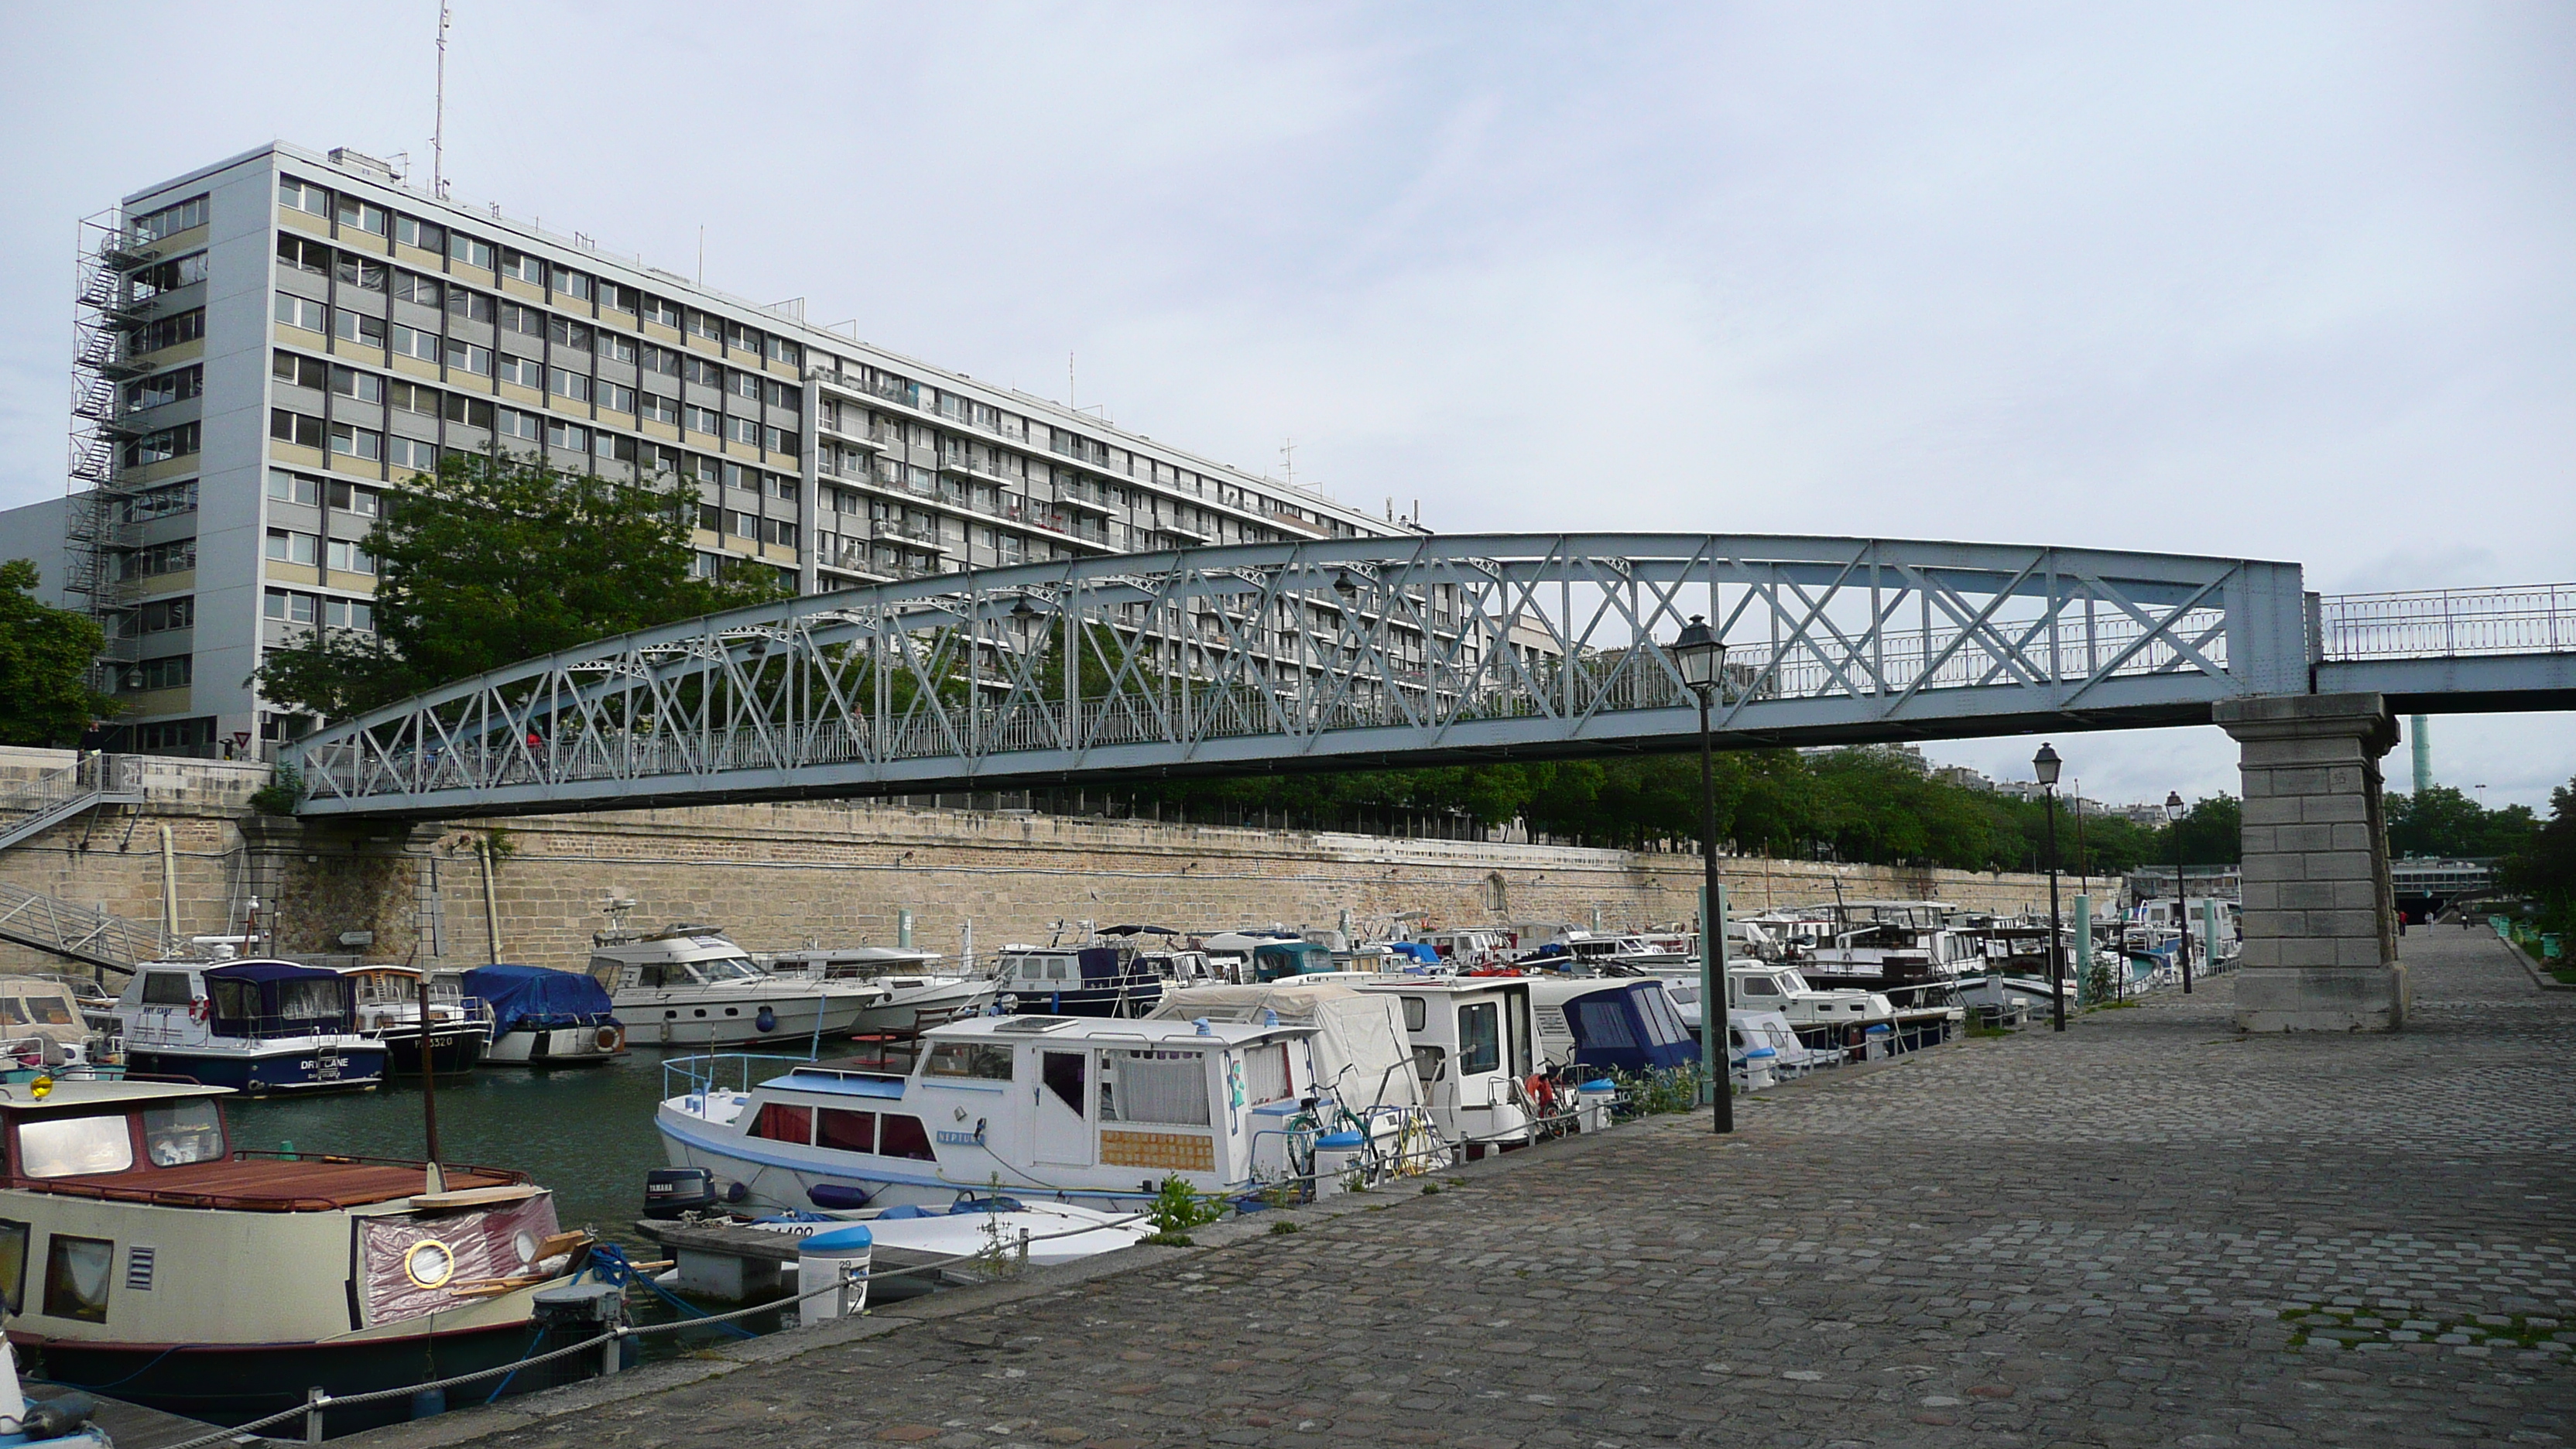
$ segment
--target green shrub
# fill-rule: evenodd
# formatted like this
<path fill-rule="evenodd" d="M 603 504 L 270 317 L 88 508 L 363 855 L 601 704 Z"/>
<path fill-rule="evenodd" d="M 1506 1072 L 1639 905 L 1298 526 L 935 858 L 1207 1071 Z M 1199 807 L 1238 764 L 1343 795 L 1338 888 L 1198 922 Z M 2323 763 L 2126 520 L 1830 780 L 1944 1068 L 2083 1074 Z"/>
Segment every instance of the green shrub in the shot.
<path fill-rule="evenodd" d="M 293 816 L 304 795 L 304 786 L 299 773 L 293 766 L 281 763 L 275 767 L 271 782 L 254 792 L 248 800 L 252 808 L 261 814 L 277 816 Z"/>

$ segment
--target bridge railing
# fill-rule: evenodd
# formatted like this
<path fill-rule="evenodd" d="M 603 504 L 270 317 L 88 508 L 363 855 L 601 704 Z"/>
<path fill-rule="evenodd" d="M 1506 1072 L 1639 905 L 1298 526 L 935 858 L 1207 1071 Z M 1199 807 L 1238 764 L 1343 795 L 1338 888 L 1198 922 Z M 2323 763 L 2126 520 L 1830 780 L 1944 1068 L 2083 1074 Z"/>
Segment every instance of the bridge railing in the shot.
<path fill-rule="evenodd" d="M 2320 657 L 2333 661 L 2576 652 L 2576 583 L 2477 589 L 2424 590 L 2323 596 L 2317 601 Z"/>

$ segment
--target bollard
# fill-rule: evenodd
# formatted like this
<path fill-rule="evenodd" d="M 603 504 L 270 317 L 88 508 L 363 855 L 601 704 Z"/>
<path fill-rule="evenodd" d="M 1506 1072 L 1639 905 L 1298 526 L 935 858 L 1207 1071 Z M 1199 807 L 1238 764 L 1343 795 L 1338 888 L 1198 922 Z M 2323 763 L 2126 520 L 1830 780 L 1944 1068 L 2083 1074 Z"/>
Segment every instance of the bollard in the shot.
<path fill-rule="evenodd" d="M 1889 1025 L 1882 1023 L 1867 1027 L 1864 1034 L 1864 1060 L 1869 1061 L 1885 1060 L 1890 1054 L 1892 1029 Z"/>
<path fill-rule="evenodd" d="M 584 1339 L 603 1332 L 614 1335 L 602 1344 L 600 1371 L 604 1376 L 616 1373 L 624 1366 L 626 1336 L 624 1291 L 614 1284 L 584 1283 L 546 1289 L 536 1294 L 533 1301 L 534 1319 L 545 1329 L 561 1332 L 566 1340 Z"/>
<path fill-rule="evenodd" d="M 1318 1199 L 1350 1190 L 1350 1178 L 1354 1175 L 1365 1144 L 1363 1134 L 1355 1129 L 1321 1135 L 1316 1139 L 1314 1157 L 1315 1195 Z"/>
<path fill-rule="evenodd" d="M 797 1289 L 800 1297 L 800 1326 L 810 1327 L 864 1312 L 873 1247 L 872 1231 L 862 1224 L 819 1231 L 805 1238 L 799 1245 Z M 838 1292 L 817 1294 L 817 1290 L 837 1282 Z"/>
<path fill-rule="evenodd" d="M 304 1440 L 309 1445 L 318 1445 L 324 1442 L 324 1420 L 323 1407 L 327 1404 L 329 1397 L 323 1388 L 316 1386 L 308 1388 L 306 1411 L 304 1415 Z"/>
<path fill-rule="evenodd" d="M 1617 1089 L 1615 1082 L 1609 1079 L 1596 1079 L 1580 1084 L 1577 1090 L 1578 1129 L 1582 1134 L 1607 1131 L 1613 1124 L 1613 1113 Z"/>
<path fill-rule="evenodd" d="M 1745 1054 L 1747 1083 L 1746 1090 L 1752 1092 L 1770 1089 L 1776 1082 L 1776 1067 L 1777 1049 L 1766 1046 L 1750 1048 Z"/>

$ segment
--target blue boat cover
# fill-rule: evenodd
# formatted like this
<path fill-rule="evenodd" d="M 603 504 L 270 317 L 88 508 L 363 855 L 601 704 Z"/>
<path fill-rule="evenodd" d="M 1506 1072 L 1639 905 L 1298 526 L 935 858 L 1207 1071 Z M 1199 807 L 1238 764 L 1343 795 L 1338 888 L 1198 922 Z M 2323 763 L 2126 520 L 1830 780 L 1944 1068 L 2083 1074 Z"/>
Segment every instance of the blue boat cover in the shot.
<path fill-rule="evenodd" d="M 587 974 L 515 964 L 496 964 L 468 970 L 463 979 L 465 992 L 486 1002 L 492 1009 L 497 1030 L 546 1030 L 614 1023 L 612 1001 L 603 987 Z"/>
<path fill-rule="evenodd" d="M 1434 948 L 1425 943 L 1410 942 L 1388 942 L 1388 950 L 1393 954 L 1407 957 L 1420 964 L 1435 965 L 1440 961 Z"/>

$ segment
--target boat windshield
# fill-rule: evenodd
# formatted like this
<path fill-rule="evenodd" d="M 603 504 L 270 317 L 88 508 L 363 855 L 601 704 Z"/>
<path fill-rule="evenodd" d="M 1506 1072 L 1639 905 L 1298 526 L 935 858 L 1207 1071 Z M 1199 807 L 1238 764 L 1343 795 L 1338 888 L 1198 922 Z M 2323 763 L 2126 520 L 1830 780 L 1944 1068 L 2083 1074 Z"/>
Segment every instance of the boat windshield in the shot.
<path fill-rule="evenodd" d="M 11 1025 L 72 1025 L 77 1021 L 69 1003 L 57 996 L 0 996 L 0 1023 Z"/>
<path fill-rule="evenodd" d="M 1793 994 L 1810 992 L 1816 989 L 1807 982 L 1799 971 L 1792 969 L 1780 972 L 1775 978 L 1786 993 Z"/>
<path fill-rule="evenodd" d="M 164 1167 L 219 1160 L 227 1154 L 220 1116 L 213 1101 L 193 1099 L 145 1109 L 143 1116 L 146 1156 L 155 1166 Z"/>
<path fill-rule="evenodd" d="M 20 1170 L 28 1176 L 43 1179 L 126 1171 L 133 1166 L 132 1141 L 126 1115 L 117 1113 L 36 1118 L 22 1121 L 17 1129 Z"/>
<path fill-rule="evenodd" d="M 746 957 L 729 957 L 688 963 L 688 970 L 699 980 L 710 984 L 760 980 L 763 976 Z"/>

